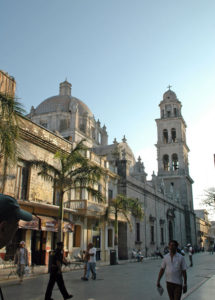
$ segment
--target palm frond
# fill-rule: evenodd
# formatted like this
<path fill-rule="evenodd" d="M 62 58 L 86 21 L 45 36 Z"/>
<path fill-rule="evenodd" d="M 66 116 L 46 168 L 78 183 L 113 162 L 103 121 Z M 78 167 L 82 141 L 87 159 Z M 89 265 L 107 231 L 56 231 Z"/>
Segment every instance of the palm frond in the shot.
<path fill-rule="evenodd" d="M 56 176 L 60 176 L 60 173 L 58 169 L 53 166 L 49 164 L 45 161 L 39 160 L 32 160 L 28 161 L 29 165 L 38 168 L 44 175 L 45 173 L 53 176 L 55 175 Z"/>
<path fill-rule="evenodd" d="M 100 191 L 94 189 L 89 186 L 87 187 L 88 193 L 89 191 L 92 195 L 92 196 L 96 197 L 96 198 L 99 202 L 103 202 L 104 204 L 105 200 L 105 199 Z"/>

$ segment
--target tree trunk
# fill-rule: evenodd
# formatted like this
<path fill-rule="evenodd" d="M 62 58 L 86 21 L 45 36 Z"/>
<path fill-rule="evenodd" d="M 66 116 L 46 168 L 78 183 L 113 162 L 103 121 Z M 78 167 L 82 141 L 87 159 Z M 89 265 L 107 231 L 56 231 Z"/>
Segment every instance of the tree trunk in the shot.
<path fill-rule="evenodd" d="M 6 158 L 4 156 L 3 168 L 2 181 L 2 185 L 1 190 L 2 194 L 4 194 L 6 185 L 7 175 L 7 170 L 8 162 Z"/>
<path fill-rule="evenodd" d="M 114 241 L 114 245 L 117 246 L 118 244 L 118 214 L 116 211 L 115 213 L 114 228 L 114 234 L 115 232 Z"/>
<path fill-rule="evenodd" d="M 58 228 L 57 241 L 59 242 L 63 242 L 63 227 L 62 229 L 63 223 L 63 198 L 64 192 L 62 191 L 60 191 L 60 199 L 59 199 L 60 201 L 59 206 L 58 221 Z"/>

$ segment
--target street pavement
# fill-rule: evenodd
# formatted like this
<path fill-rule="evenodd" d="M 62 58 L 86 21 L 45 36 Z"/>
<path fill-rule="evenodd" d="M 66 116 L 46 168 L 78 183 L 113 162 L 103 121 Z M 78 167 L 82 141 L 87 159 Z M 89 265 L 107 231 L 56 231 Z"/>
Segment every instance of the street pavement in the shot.
<path fill-rule="evenodd" d="M 165 287 L 164 277 L 161 283 L 166 291 L 160 297 L 156 288 L 156 282 L 161 263 L 161 259 L 155 259 L 153 260 L 147 260 L 142 263 L 132 262 L 134 263 L 125 263 L 113 266 L 97 266 L 97 280 L 90 280 L 86 282 L 80 279 L 83 273 L 83 270 L 72 271 L 63 273 L 68 292 L 74 295 L 74 300 L 141 300 L 139 299 L 152 300 L 159 299 L 164 300 L 168 300 L 167 293 Z M 188 268 L 188 293 L 183 296 L 183 299 L 194 300 L 205 300 L 214 298 L 215 284 L 215 259 L 215 255 L 209 255 L 207 252 L 193 255 L 194 265 L 192 268 Z M 1 282 L 2 289 L 6 300 L 43 300 L 49 278 L 48 274 L 42 274 L 33 278 L 25 278 L 24 284 L 19 284 L 17 280 L 12 280 Z M 55 285 L 52 296 L 54 300 L 64 299 L 59 292 L 57 285 Z M 206 296 L 205 290 L 208 290 L 211 294 Z M 189 266 L 188 259 L 186 255 L 186 261 Z"/>

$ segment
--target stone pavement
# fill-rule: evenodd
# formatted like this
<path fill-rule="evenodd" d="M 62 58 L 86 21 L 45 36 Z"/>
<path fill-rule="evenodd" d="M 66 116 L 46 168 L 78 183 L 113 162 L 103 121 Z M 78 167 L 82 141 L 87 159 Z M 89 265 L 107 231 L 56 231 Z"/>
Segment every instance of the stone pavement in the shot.
<path fill-rule="evenodd" d="M 211 261 L 211 265 L 205 265 L 205 260 L 200 263 L 202 263 L 202 270 L 197 271 L 197 266 L 188 270 L 189 275 L 188 278 L 188 282 L 190 276 L 195 279 L 194 284 L 190 285 L 188 283 L 188 288 L 189 288 L 187 293 L 183 295 L 182 299 L 189 300 L 205 300 L 214 298 L 215 290 L 215 278 L 213 266 L 215 261 Z M 17 281 L 17 275 L 13 274 L 7 279 L 10 269 L 0 269 L 0 283 L 4 284 L 5 288 L 6 289 L 7 286 L 12 288 L 13 284 Z M 43 274 L 47 273 L 47 267 L 43 266 L 34 267 L 33 272 L 29 275 L 33 280 L 37 280 L 39 274 Z M 146 267 L 152 264 L 153 268 L 157 267 L 155 277 L 157 277 L 158 270 L 161 260 L 158 261 L 150 262 L 146 265 L 143 262 L 143 266 L 146 272 L 142 273 L 142 276 L 146 275 L 148 278 Z M 127 265 L 126 269 L 131 270 L 129 265 L 134 267 L 138 266 L 141 267 L 141 263 L 129 264 L 135 260 L 129 261 L 120 261 L 118 265 Z M 104 263 L 105 262 L 96 262 L 100 270 L 99 272 L 102 278 L 102 266 L 110 264 L 108 262 Z M 80 279 L 73 279 L 78 275 L 74 275 L 72 280 L 73 284 L 80 284 L 78 285 L 85 284 L 80 282 Z M 44 277 L 43 275 L 39 282 L 45 281 L 45 285 L 43 289 L 45 288 L 47 281 L 47 275 Z M 167 295 L 163 295 L 161 299 L 165 300 L 168 298 Z M 129 274 L 133 274 L 131 271 L 125 271 L 127 272 L 125 276 L 129 276 Z M 67 280 L 67 284 L 69 284 L 70 280 L 68 281 L 66 278 L 72 275 L 66 275 L 65 273 L 65 279 Z M 108 270 L 110 268 L 116 272 L 120 268 L 114 269 L 108 266 Z M 161 297 L 156 296 L 158 297 L 152 298 L 147 299 L 157 299 Z M 132 296 L 134 300 L 139 298 L 137 297 Z M 66 267 L 65 272 L 70 271 Z M 194 277 L 194 274 L 197 274 L 196 279 Z M 205 255 L 205 259 L 210 256 Z M 103 281 L 98 281 L 99 285 Z M 77 300 L 79 298 L 76 291 Z M 196 261 L 199 260 L 197 256 L 196 256 Z M 128 279 L 132 281 L 132 277 Z M 203 274 L 203 267 L 205 271 Z M 27 281 L 25 284 L 25 289 L 26 287 Z M 150 261 L 150 258 L 146 259 Z M 200 280 L 196 280 L 199 278 L 201 278 Z M 90 285 L 95 284 L 94 282 Z M 203 256 L 199 258 L 204 258 Z M 7 292 L 5 289 L 5 294 Z M 88 290 L 86 294 L 88 294 Z"/>
<path fill-rule="evenodd" d="M 215 276 L 214 274 L 211 278 L 205 279 L 202 282 L 192 289 L 189 291 L 188 289 L 188 293 L 184 295 L 182 299 L 193 300 L 207 300 L 214 299 L 215 291 Z"/>
<path fill-rule="evenodd" d="M 4 267 L 0 265 L 0 282 L 5 282 L 17 280 L 16 269 L 16 268 L 14 265 L 3 268 Z M 30 270 L 28 277 L 34 277 L 39 275 L 48 273 L 48 267 L 46 266 L 37 266 L 31 267 L 30 265 L 29 272 Z M 81 268 L 77 263 L 77 268 L 75 264 L 73 266 L 71 263 L 71 267 L 62 266 L 64 267 L 62 267 L 63 271 L 63 272 L 67 272 L 80 269 L 83 269 L 83 265 Z M 118 263 L 120 264 L 131 263 L 135 263 L 138 261 L 135 259 L 131 259 L 127 260 L 120 260 Z M 99 267 L 106 266 L 110 264 L 109 262 L 97 261 L 97 266 Z M 151 257 L 144 258 L 144 261 L 149 260 L 156 259 L 160 259 L 158 258 L 152 257 Z"/>

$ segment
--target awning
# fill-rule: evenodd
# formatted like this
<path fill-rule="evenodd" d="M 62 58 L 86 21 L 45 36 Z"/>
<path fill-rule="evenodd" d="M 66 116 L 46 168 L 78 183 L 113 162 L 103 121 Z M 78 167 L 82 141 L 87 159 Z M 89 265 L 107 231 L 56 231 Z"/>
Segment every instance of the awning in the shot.
<path fill-rule="evenodd" d="M 44 231 L 48 231 L 57 232 L 58 230 L 58 224 L 57 220 L 51 217 L 43 216 L 38 215 L 38 216 L 41 221 L 41 230 Z"/>
<path fill-rule="evenodd" d="M 51 217 L 38 215 L 37 216 L 33 216 L 33 220 L 29 222 L 28 222 L 21 220 L 19 222 L 19 228 L 25 229 L 36 230 L 49 231 L 53 232 L 57 232 L 58 230 L 58 221 L 55 219 Z M 63 221 L 62 228 L 63 228 L 63 232 L 73 232 L 74 230 L 74 224 L 68 221 Z"/>
<path fill-rule="evenodd" d="M 40 229 L 39 226 L 40 221 L 39 218 L 38 218 L 34 216 L 33 217 L 32 221 L 26 222 L 28 221 L 19 220 L 19 225 L 18 223 L 19 228 L 26 229 L 34 230 L 38 230 Z"/>
<path fill-rule="evenodd" d="M 63 225 L 63 232 L 73 232 L 74 230 L 74 224 L 70 222 L 65 222 L 64 220 Z"/>

